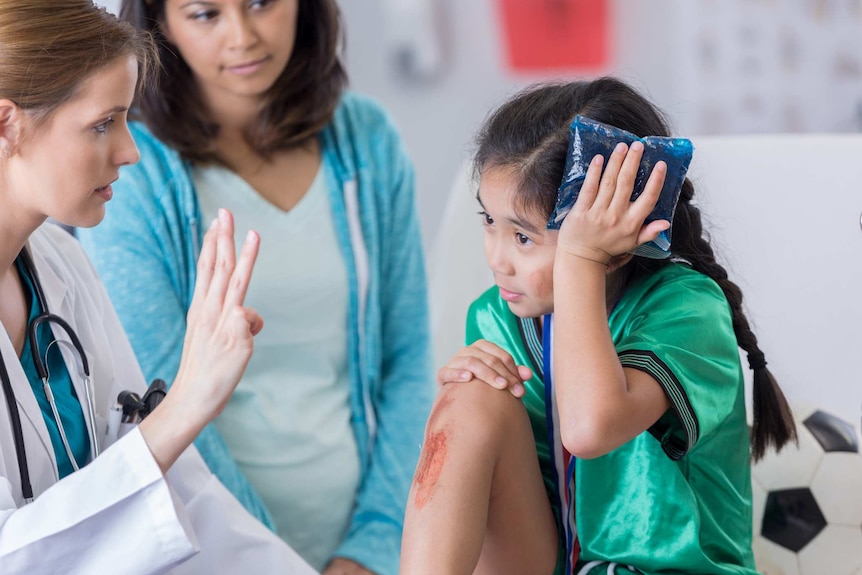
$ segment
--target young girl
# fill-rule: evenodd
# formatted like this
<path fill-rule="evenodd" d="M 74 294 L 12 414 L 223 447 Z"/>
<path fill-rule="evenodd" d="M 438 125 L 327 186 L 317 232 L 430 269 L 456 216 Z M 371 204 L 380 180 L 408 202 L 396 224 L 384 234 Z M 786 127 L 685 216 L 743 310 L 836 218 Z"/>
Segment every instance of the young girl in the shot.
<path fill-rule="evenodd" d="M 102 284 L 74 238 L 46 219 L 77 227 L 97 225 L 103 217 L 120 167 L 136 162 L 139 154 L 125 124 L 140 69 L 153 62 L 154 50 L 147 38 L 88 0 L 0 0 L 0 367 L 0 571 L 5 575 L 41 573 L 94 574 L 98 573 L 163 574 L 260 573 L 310 575 L 316 572 L 245 510 L 209 472 L 191 443 L 198 432 L 224 408 L 253 352 L 253 338 L 262 327 L 260 316 L 243 304 L 259 244 L 257 233 L 249 233 L 237 260 L 230 213 L 222 211 L 203 241 L 186 337 L 179 345 L 182 365 L 166 397 L 141 424 L 119 438 L 106 435 L 107 422 L 122 390 L 143 394 L 147 385 Z"/>
<path fill-rule="evenodd" d="M 259 230 L 262 248 L 247 303 L 268 319 L 241 385 L 219 418 L 195 442 L 211 469 L 242 502 L 314 565 L 332 575 L 397 574 L 403 517 L 422 432 L 434 394 L 423 259 L 410 160 L 390 119 L 374 102 L 344 90 L 346 80 L 339 56 L 341 29 L 336 0 L 124 0 L 121 17 L 156 35 L 163 63 L 158 81 L 151 83 L 137 101 L 140 123 L 132 123 L 132 133 L 141 152 L 140 164 L 123 171 L 103 227 L 79 234 L 104 280 L 147 377 L 171 380 L 178 367 L 201 236 L 200 227 L 220 206 L 233 210 L 238 228 Z"/>
<path fill-rule="evenodd" d="M 402 573 L 554 573 L 589 573 L 753 574 L 750 457 L 759 458 L 770 445 L 777 449 L 793 438 L 793 420 L 741 308 L 741 292 L 718 263 L 702 231 L 700 213 L 692 203 L 693 186 L 686 180 L 674 218 L 670 260 L 636 258 L 630 252 L 668 227 L 666 220 L 643 225 L 661 190 L 667 166 L 660 161 L 651 173 L 645 192 L 635 201 L 629 201 L 644 146 L 619 144 L 605 165 L 599 155 L 591 163 L 579 198 L 559 232 L 545 230 L 566 162 L 570 123 L 577 113 L 643 136 L 668 136 L 668 128 L 658 111 L 636 91 L 615 79 L 605 78 L 589 82 L 541 86 L 524 92 L 494 112 L 480 133 L 475 165 L 481 179 L 477 197 L 485 230 L 485 253 L 497 285 L 473 303 L 468 316 L 468 346 L 437 374 L 443 386 L 427 425 L 423 451 L 410 495 L 403 542 Z M 754 426 L 749 440 L 738 346 L 745 350 L 754 373 Z M 557 558 L 558 536 L 566 556 Z"/>

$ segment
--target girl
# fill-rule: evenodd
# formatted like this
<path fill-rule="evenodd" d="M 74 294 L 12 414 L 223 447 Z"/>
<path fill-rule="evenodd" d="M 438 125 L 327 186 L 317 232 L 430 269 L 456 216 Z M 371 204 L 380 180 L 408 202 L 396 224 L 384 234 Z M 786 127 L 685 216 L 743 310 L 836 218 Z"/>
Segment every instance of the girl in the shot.
<path fill-rule="evenodd" d="M 158 81 L 149 84 L 137 102 L 141 122 L 131 128 L 142 155 L 140 163 L 123 171 L 104 226 L 80 236 L 103 278 L 147 377 L 170 380 L 177 371 L 201 239 L 199 229 L 221 206 L 232 209 L 241 228 L 259 229 L 264 245 L 247 301 L 269 322 L 240 387 L 215 423 L 195 442 L 211 469 L 253 513 L 270 524 L 313 565 L 330 573 L 395 575 L 398 565 L 402 522 L 422 428 L 433 399 L 424 267 L 418 223 L 414 210 L 413 170 L 397 133 L 383 111 L 369 100 L 344 91 L 345 77 L 337 52 L 341 34 L 336 0 L 126 0 L 121 17 L 156 36 L 163 64 Z"/>
<path fill-rule="evenodd" d="M 253 337 L 262 327 L 260 316 L 243 304 L 258 248 L 258 235 L 249 233 L 236 262 L 231 214 L 223 211 L 204 238 L 178 373 L 169 394 L 140 425 L 108 446 L 105 422 L 121 391 L 143 392 L 147 385 L 101 283 L 75 240 L 46 218 L 83 228 L 100 223 L 120 167 L 136 162 L 139 155 L 125 124 L 140 67 L 147 69 L 154 56 L 153 46 L 131 27 L 86 0 L 0 0 L 0 298 L 0 570 L 5 574 L 46 573 L 288 573 L 310 575 L 314 571 L 246 511 L 209 472 L 191 444 L 198 432 L 224 408 L 253 351 Z"/>
<path fill-rule="evenodd" d="M 570 123 L 577 113 L 643 136 L 668 136 L 665 120 L 645 98 L 619 80 L 605 78 L 593 81 L 535 87 L 496 110 L 480 133 L 475 165 L 480 181 L 478 196 L 485 233 L 485 253 L 497 284 L 472 305 L 468 318 L 468 346 L 437 374 L 441 382 L 486 382 L 444 386 L 433 408 L 409 502 L 404 538 L 403 573 L 553 573 L 591 573 L 665 573 L 754 574 L 749 461 L 770 446 L 780 449 L 794 434 L 792 418 L 741 308 L 741 293 L 715 259 L 692 201 L 694 187 L 686 180 L 675 212 L 670 260 L 652 260 L 631 256 L 631 250 L 667 229 L 669 221 L 644 223 L 660 192 L 667 167 L 660 161 L 651 173 L 645 192 L 633 203 L 630 198 L 643 150 L 642 144 L 618 145 L 605 167 L 599 155 L 591 163 L 579 198 L 558 233 L 546 230 L 566 161 Z M 738 347 L 744 348 L 754 372 L 754 423 L 750 448 Z M 557 558 L 558 536 L 566 556 Z"/>

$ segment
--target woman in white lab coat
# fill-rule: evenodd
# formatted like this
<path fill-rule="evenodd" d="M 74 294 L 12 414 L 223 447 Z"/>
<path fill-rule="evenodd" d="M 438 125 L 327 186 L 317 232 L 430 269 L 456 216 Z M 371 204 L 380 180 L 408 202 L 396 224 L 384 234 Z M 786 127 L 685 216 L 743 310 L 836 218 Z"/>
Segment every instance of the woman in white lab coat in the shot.
<path fill-rule="evenodd" d="M 242 305 L 260 239 L 251 232 L 236 260 L 232 216 L 223 211 L 207 233 L 199 260 L 198 279 L 180 371 L 167 397 L 140 425 L 108 446 L 105 421 L 121 390 L 142 392 L 147 388 L 127 340 L 99 279 L 72 236 L 45 220 L 51 218 L 73 226 L 93 226 L 101 220 L 120 166 L 137 161 L 138 153 L 125 125 L 140 66 L 152 52 L 145 38 L 87 0 L 0 0 L 0 325 L 0 398 L 0 571 L 4 573 L 314 573 L 295 553 L 244 510 L 210 473 L 191 444 L 198 431 L 222 410 L 252 353 L 254 335 L 263 327 L 259 315 Z M 38 374 L 40 359 L 48 365 L 47 384 Z M 49 312 L 59 318 L 40 323 L 39 315 Z"/>

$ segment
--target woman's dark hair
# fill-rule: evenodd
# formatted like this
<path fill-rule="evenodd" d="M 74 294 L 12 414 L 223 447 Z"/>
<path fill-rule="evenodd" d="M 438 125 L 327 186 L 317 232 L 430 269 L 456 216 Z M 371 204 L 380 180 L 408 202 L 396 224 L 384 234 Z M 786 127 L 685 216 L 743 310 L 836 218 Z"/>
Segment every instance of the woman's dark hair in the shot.
<path fill-rule="evenodd" d="M 488 167 L 508 168 L 517 178 L 518 204 L 514 207 L 524 215 L 541 213 L 547 219 L 555 206 L 556 192 L 563 175 L 569 142 L 569 126 L 577 113 L 641 136 L 670 136 L 668 123 L 661 112 L 636 90 L 619 80 L 606 77 L 590 81 L 533 86 L 520 93 L 491 114 L 478 135 L 474 166 L 477 176 Z M 733 326 L 739 346 L 747 352 L 749 364 L 754 373 L 751 449 L 754 460 L 760 459 L 770 445 L 779 451 L 787 442 L 796 440 L 796 429 L 791 411 L 783 394 L 766 365 L 766 361 L 742 308 L 742 292 L 728 277 L 726 270 L 717 262 L 712 248 L 703 230 L 700 210 L 692 204 L 694 188 L 690 180 L 685 179 L 674 217 L 671 249 L 673 261 L 686 261 L 693 269 L 710 277 L 720 286 L 730 304 Z M 635 257 L 627 267 L 627 284 L 666 265 L 670 261 Z"/>
<path fill-rule="evenodd" d="M 339 56 L 342 34 L 339 10 L 335 0 L 299 0 L 295 42 L 289 62 L 267 94 L 257 119 L 245 134 L 248 143 L 260 156 L 269 157 L 276 151 L 303 145 L 315 137 L 332 118 L 347 82 L 346 74 Z M 200 163 L 223 163 L 215 147 L 219 126 L 207 114 L 192 72 L 175 47 L 169 43 L 161 32 L 159 24 L 164 18 L 165 0 L 123 0 L 120 17 L 139 29 L 150 31 L 158 41 L 161 64 L 156 80 L 145 87 L 136 102 L 136 116 L 143 120 L 155 136 L 178 151 L 182 157 Z"/>

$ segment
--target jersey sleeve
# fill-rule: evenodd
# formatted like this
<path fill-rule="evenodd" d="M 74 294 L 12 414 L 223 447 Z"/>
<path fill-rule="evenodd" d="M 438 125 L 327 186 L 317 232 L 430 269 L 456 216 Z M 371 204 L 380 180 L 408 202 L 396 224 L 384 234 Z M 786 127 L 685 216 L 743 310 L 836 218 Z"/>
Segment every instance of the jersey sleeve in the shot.
<path fill-rule="evenodd" d="M 728 302 L 717 284 L 705 276 L 689 270 L 686 274 L 656 284 L 642 293 L 619 313 L 626 317 L 610 318 L 623 326 L 613 334 L 617 352 L 623 367 L 644 371 L 659 383 L 671 403 L 671 408 L 648 431 L 660 441 L 666 454 L 672 459 L 680 459 L 718 428 L 733 412 L 742 394 L 742 379 L 738 348 Z"/>

